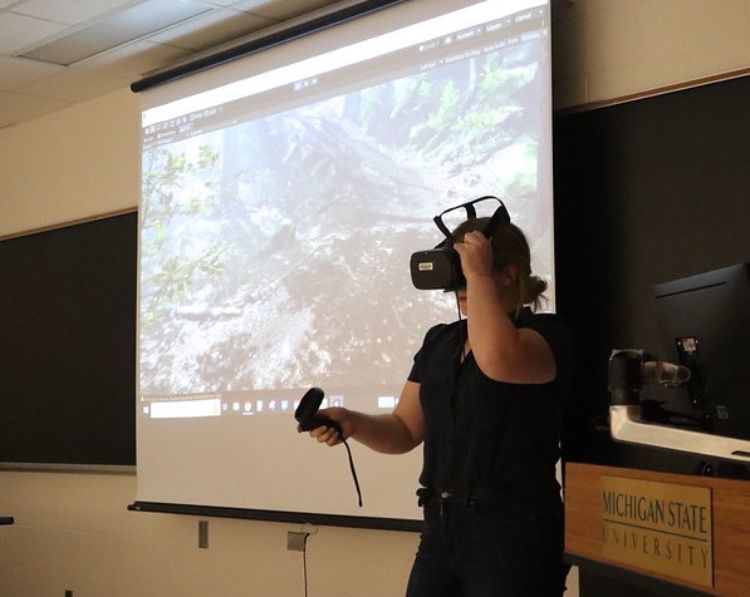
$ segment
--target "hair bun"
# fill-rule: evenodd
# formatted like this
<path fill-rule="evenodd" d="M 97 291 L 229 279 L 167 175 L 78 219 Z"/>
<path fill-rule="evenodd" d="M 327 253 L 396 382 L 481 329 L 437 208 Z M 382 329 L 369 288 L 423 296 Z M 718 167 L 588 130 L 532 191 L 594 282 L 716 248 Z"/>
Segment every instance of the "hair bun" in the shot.
<path fill-rule="evenodd" d="M 547 281 L 535 275 L 530 275 L 528 281 L 528 292 L 529 298 L 533 301 L 537 297 L 546 291 L 548 287 Z"/>
<path fill-rule="evenodd" d="M 540 309 L 543 303 L 546 303 L 547 299 L 543 294 L 548 288 L 548 283 L 543 279 L 535 275 L 530 275 L 524 282 L 522 287 L 524 296 L 523 299 L 523 303 L 533 305 L 534 312 Z"/>

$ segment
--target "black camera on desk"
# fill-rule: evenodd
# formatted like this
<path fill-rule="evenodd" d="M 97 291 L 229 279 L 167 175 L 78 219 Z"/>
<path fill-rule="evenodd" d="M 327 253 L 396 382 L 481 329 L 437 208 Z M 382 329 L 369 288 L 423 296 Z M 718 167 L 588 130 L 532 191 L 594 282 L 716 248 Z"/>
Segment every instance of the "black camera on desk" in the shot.
<path fill-rule="evenodd" d="M 480 202 L 488 200 L 498 201 L 499 205 L 487 225 L 481 232 L 489 239 L 497 228 L 510 223 L 510 217 L 504 204 L 499 198 L 492 196 L 484 196 L 466 203 L 447 209 L 432 219 L 446 238 L 432 249 L 418 251 L 412 254 L 410 261 L 410 270 L 413 284 L 417 289 L 455 291 L 466 287 L 466 280 L 461 268 L 460 258 L 453 246 L 456 240 L 443 221 L 443 216 L 452 211 L 465 208 L 468 221 L 477 218 L 475 205 Z"/>

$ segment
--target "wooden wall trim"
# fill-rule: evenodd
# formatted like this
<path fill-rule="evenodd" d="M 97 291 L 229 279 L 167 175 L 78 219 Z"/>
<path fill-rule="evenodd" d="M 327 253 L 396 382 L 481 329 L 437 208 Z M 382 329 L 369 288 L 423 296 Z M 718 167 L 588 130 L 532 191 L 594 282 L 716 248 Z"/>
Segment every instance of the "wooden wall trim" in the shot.
<path fill-rule="evenodd" d="M 59 229 L 118 216 L 134 213 L 138 211 L 137 207 L 131 207 L 123 209 L 112 211 L 96 215 L 90 216 L 53 224 L 46 226 L 20 231 L 4 235 L 0 235 L 0 242 L 16 238 Z"/>
<path fill-rule="evenodd" d="M 744 68 L 663 86 L 598 101 L 584 103 L 560 109 L 554 111 L 555 116 L 563 116 L 600 109 L 641 100 L 671 93 L 730 80 L 750 76 L 750 67 Z"/>

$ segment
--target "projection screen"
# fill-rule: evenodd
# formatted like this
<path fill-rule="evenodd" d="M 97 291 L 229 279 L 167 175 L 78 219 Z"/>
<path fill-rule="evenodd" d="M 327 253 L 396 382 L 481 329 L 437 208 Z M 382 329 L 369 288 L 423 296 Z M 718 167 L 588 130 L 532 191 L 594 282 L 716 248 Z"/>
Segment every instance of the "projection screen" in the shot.
<path fill-rule="evenodd" d="M 548 3 L 540 0 L 450 1 L 412 0 L 376 12 L 142 93 L 142 195 L 140 204 L 137 417 L 137 504 L 237 509 L 285 521 L 290 513 L 312 520 L 319 514 L 379 525 L 420 519 L 415 494 L 421 463 L 421 448 L 400 456 L 379 455 L 351 441 L 365 504 L 358 507 L 344 447 L 327 448 L 297 433 L 292 411 L 308 387 L 319 386 L 326 392 L 326 403 L 378 414 L 392 411 L 424 334 L 432 324 L 457 319 L 455 296 L 437 291 L 418 291 L 410 285 L 409 258 L 412 252 L 433 247 L 443 238 L 431 219 L 446 208 L 488 194 L 503 197 L 513 220 L 525 230 L 533 248 L 533 269 L 554 287 L 551 164 L 550 32 Z"/>

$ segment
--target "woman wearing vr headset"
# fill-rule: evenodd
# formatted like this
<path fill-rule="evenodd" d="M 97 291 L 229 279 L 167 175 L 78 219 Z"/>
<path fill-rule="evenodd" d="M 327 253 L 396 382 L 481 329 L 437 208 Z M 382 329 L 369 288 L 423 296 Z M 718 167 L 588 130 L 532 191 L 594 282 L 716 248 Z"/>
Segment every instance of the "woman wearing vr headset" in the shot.
<path fill-rule="evenodd" d="M 371 415 L 336 407 L 319 411 L 339 423 L 345 438 L 351 437 L 377 451 L 387 453 L 406 453 L 424 441 L 424 461 L 418 494 L 426 520 L 406 592 L 407 597 L 561 596 L 569 567 L 563 563 L 563 510 L 554 466 L 558 459 L 562 411 L 573 365 L 571 333 L 556 315 L 535 313 L 547 284 L 531 273 L 529 247 L 523 232 L 505 217 L 505 221 L 488 232 L 489 218 L 470 218 L 452 233 L 467 285 L 456 292 L 464 320 L 435 326 L 427 332 L 393 414 Z M 317 441 L 333 445 L 341 441 L 337 430 L 321 426 L 310 433 Z"/>

